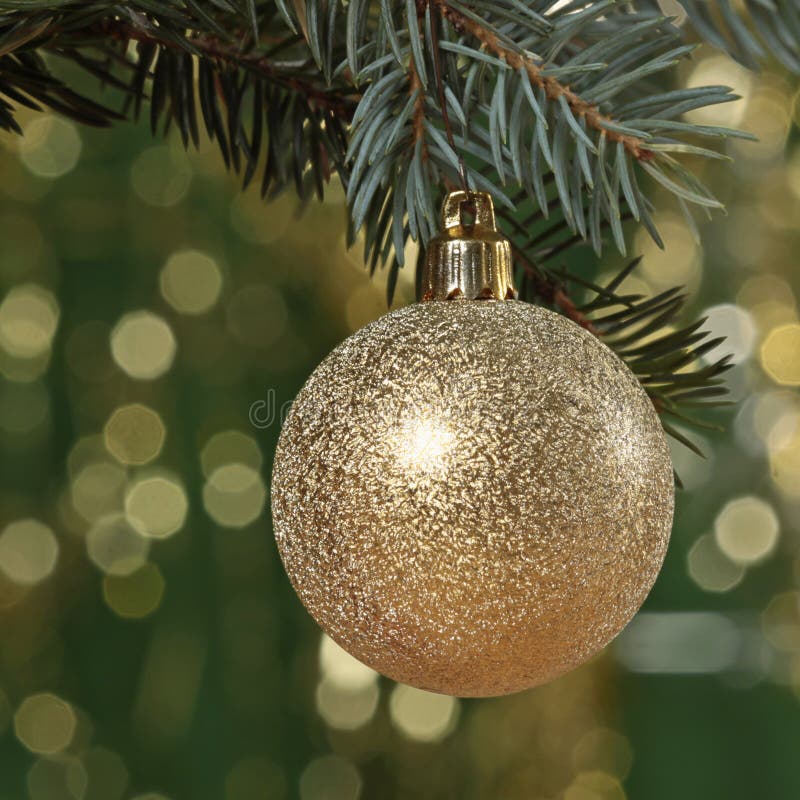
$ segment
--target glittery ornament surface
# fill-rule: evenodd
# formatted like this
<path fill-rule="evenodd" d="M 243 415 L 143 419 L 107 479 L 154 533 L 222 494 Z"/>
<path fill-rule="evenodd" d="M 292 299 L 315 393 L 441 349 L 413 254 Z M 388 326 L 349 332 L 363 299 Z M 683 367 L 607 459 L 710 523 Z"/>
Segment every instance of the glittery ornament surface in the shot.
<path fill-rule="evenodd" d="M 280 435 L 272 482 L 272 504 L 277 542 L 290 579 L 304 604 L 326 632 L 350 653 L 389 677 L 424 689 L 463 696 L 500 695 L 540 684 L 580 664 L 605 646 L 633 616 L 655 581 L 666 551 L 673 513 L 673 473 L 659 418 L 635 377 L 597 337 L 552 312 L 521 302 L 424 302 L 390 313 L 351 336 L 319 366 L 298 395 Z"/>

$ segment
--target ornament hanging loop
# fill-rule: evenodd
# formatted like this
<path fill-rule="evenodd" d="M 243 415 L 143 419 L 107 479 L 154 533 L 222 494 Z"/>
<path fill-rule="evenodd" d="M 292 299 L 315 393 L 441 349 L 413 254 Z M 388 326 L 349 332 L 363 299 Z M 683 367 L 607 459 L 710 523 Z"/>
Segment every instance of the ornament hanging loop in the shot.
<path fill-rule="evenodd" d="M 492 199 L 488 193 L 472 191 L 456 191 L 446 195 L 442 209 L 442 232 L 431 240 L 428 246 L 422 278 L 422 300 L 508 300 L 517 298 L 513 282 L 513 266 L 510 243 L 497 229 Z"/>

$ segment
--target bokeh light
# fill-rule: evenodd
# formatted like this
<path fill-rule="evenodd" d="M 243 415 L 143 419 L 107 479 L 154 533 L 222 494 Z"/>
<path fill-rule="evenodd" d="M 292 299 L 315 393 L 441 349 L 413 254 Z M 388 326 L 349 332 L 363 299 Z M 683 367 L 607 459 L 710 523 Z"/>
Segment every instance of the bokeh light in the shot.
<path fill-rule="evenodd" d="M 762 455 L 767 452 L 773 452 L 789 445 L 800 421 L 800 397 L 795 392 L 785 389 L 773 389 L 765 391 L 753 393 L 741 403 L 736 415 L 734 426 L 737 442 L 753 455 Z"/>
<path fill-rule="evenodd" d="M 93 524 L 86 536 L 87 553 L 96 566 L 105 573 L 117 576 L 128 576 L 140 569 L 146 562 L 150 547 L 149 540 L 137 531 L 122 514 L 111 514 L 101 518 Z"/>
<path fill-rule="evenodd" d="M 104 438 L 107 449 L 120 463 L 130 465 L 143 465 L 155 459 L 160 453 L 164 443 L 166 432 L 164 425 L 158 413 L 144 405 L 136 403 L 120 407 L 114 411 L 104 428 Z"/>
<path fill-rule="evenodd" d="M 21 383 L 28 383 L 33 382 L 42 377 L 49 367 L 51 353 L 48 349 L 39 355 L 31 358 L 17 358 L 10 356 L 6 350 L 0 347 L 0 374 L 10 381 Z"/>
<path fill-rule="evenodd" d="M 586 732 L 577 743 L 573 751 L 573 764 L 577 772 L 600 771 L 615 776 L 621 780 L 627 776 L 633 763 L 633 753 L 630 741 L 626 736 L 615 730 L 600 726 Z"/>
<path fill-rule="evenodd" d="M 626 795 L 618 778 L 602 771 L 593 770 L 579 773 L 564 793 L 563 800 L 626 800 Z"/>
<path fill-rule="evenodd" d="M 316 691 L 316 701 L 317 711 L 329 727 L 340 730 L 355 730 L 369 723 L 377 710 L 380 694 L 378 684 L 378 674 L 345 651 L 328 636 L 323 634 L 320 640 L 319 663 L 321 678 Z"/>
<path fill-rule="evenodd" d="M 168 474 L 158 474 L 136 478 L 128 488 L 125 498 L 125 510 L 126 516 L 131 525 L 144 535 L 152 538 L 161 539 L 171 536 L 183 526 L 188 510 L 188 501 L 184 487 L 176 477 Z"/>
<path fill-rule="evenodd" d="M 76 729 L 77 722 L 75 712 L 68 703 L 51 693 L 39 693 L 28 696 L 20 705 L 14 715 L 14 730 L 19 741 L 32 752 L 51 755 L 63 751 L 70 745 Z"/>
<path fill-rule="evenodd" d="M 725 355 L 731 355 L 734 363 L 739 363 L 749 358 L 757 340 L 758 331 L 751 314 L 746 310 L 734 304 L 724 303 L 707 308 L 701 315 L 708 318 L 703 329 L 709 330 L 713 337 L 724 337 L 725 341 L 705 354 L 706 360 L 712 361 Z"/>
<path fill-rule="evenodd" d="M 662 13 L 666 16 L 670 17 L 673 24 L 677 26 L 682 26 L 686 21 L 688 16 L 686 10 L 678 0 L 658 0 L 658 5 Z"/>
<path fill-rule="evenodd" d="M 378 705 L 380 694 L 377 684 L 373 683 L 359 688 L 344 688 L 329 678 L 325 678 L 317 685 L 316 696 L 316 706 L 318 712 L 329 727 L 341 730 L 355 730 L 364 726 L 373 718 Z"/>
<path fill-rule="evenodd" d="M 103 580 L 103 595 L 107 605 L 120 617 L 128 619 L 141 619 L 156 611 L 161 603 L 165 588 L 165 582 L 162 574 L 157 565 L 147 563 L 129 574 L 123 575 L 107 574 Z"/>
<path fill-rule="evenodd" d="M 300 778 L 299 791 L 301 800 L 357 800 L 361 795 L 362 782 L 358 771 L 351 761 L 335 755 L 329 755 L 311 761 L 304 770 Z"/>
<path fill-rule="evenodd" d="M 374 685 L 378 678 L 378 673 L 352 656 L 324 633 L 320 638 L 319 659 L 319 665 L 324 678 L 340 688 L 347 690 L 355 690 L 364 689 Z"/>
<path fill-rule="evenodd" d="M 91 522 L 120 508 L 126 480 L 126 473 L 119 465 L 104 460 L 90 461 L 78 470 L 70 486 L 70 494 L 72 506 L 85 520 Z"/>
<path fill-rule="evenodd" d="M 241 528 L 253 523 L 263 513 L 266 500 L 266 488 L 260 474 L 251 467 L 237 462 L 216 468 L 210 475 L 203 489 L 203 504 L 208 514 L 222 527 Z"/>
<path fill-rule="evenodd" d="M 761 348 L 761 359 L 763 367 L 769 376 L 778 384 L 792 386 L 800 386 L 800 324 L 793 323 L 785 325 L 781 325 L 771 330 L 764 341 Z"/>
<path fill-rule="evenodd" d="M 421 742 L 436 742 L 441 740 L 454 730 L 459 714 L 459 702 L 456 698 L 444 695 L 436 694 L 400 684 L 395 687 L 390 697 L 390 716 L 393 723 L 401 733 L 410 739 Z"/>
<path fill-rule="evenodd" d="M 746 108 L 742 123 L 743 127 L 757 137 L 757 141 L 744 143 L 738 141 L 731 143 L 737 157 L 761 163 L 771 161 L 783 155 L 791 124 L 790 98 L 788 94 L 788 86 L 781 80 L 771 76 L 752 88 Z"/>
<path fill-rule="evenodd" d="M 88 776 L 82 763 L 78 758 L 64 754 L 60 754 L 56 756 L 45 756 L 36 760 L 28 771 L 26 782 L 29 800 L 75 800 L 75 798 L 85 799 L 88 785 Z"/>
<path fill-rule="evenodd" d="M 693 67 L 686 81 L 687 88 L 694 88 L 709 85 L 735 86 L 737 95 L 743 96 L 743 100 L 691 110 L 686 115 L 687 120 L 695 123 L 736 127 L 742 123 L 747 109 L 747 101 L 753 89 L 753 76 L 747 69 L 726 55 L 716 54 L 698 60 Z"/>
<path fill-rule="evenodd" d="M 638 673 L 666 675 L 687 675 L 724 674 L 736 668 L 743 649 L 744 633 L 731 617 L 722 613 L 704 610 L 691 611 L 639 612 L 614 644 L 614 653 L 625 667 Z"/>
<path fill-rule="evenodd" d="M 744 577 L 745 571 L 741 565 L 733 562 L 721 551 L 713 535 L 706 534 L 697 538 L 688 552 L 687 563 L 689 574 L 696 584 L 706 591 L 720 593 L 729 591 L 738 585 Z"/>
<path fill-rule="evenodd" d="M 171 368 L 176 352 L 176 340 L 170 327 L 162 318 L 146 310 L 141 310 L 125 314 L 111 332 L 111 351 L 116 364 L 132 378 L 142 380 L 153 380 L 165 374 Z"/>
<path fill-rule="evenodd" d="M 35 358 L 48 352 L 57 328 L 59 319 L 59 307 L 55 296 L 48 290 L 34 284 L 28 284 L 11 289 L 0 305 L 0 345 L 11 356 L 27 359 Z"/>
<path fill-rule="evenodd" d="M 684 220 L 675 214 L 666 212 L 659 216 L 658 227 L 662 237 L 667 245 L 665 249 L 660 249 L 645 230 L 638 231 L 636 238 L 636 250 L 642 254 L 643 258 L 639 275 L 645 278 L 652 291 L 664 290 L 677 285 L 685 285 L 690 289 L 695 289 L 701 273 L 703 252 L 701 246 Z"/>
<path fill-rule="evenodd" d="M 216 303 L 222 290 L 223 280 L 221 271 L 216 261 L 210 255 L 194 250 L 183 250 L 173 254 L 164 265 L 159 277 L 161 292 L 165 300 L 178 312 L 191 315 L 203 314 L 211 309 Z"/>
<path fill-rule="evenodd" d="M 200 457 L 204 476 L 209 477 L 218 468 L 233 463 L 242 464 L 256 471 L 261 469 L 263 458 L 260 447 L 254 438 L 238 430 L 228 430 L 216 433 L 207 440 L 202 448 Z"/>
<path fill-rule="evenodd" d="M 779 427 L 779 436 L 775 437 L 777 441 L 770 441 L 769 456 L 771 478 L 783 494 L 792 498 L 800 498 L 800 415 L 793 414 L 789 419 L 788 424 L 781 431 Z"/>
<path fill-rule="evenodd" d="M 779 650 L 787 652 L 795 652 L 800 651 L 800 593 L 793 591 L 779 593 L 773 597 L 762 614 L 762 628 L 767 639 L 773 646 Z"/>
<path fill-rule="evenodd" d="M 771 506 L 764 500 L 754 496 L 745 496 L 730 501 L 722 508 L 714 523 L 716 541 L 721 551 L 733 562 L 743 565 L 751 565 L 764 559 L 772 552 L 777 543 L 780 528 L 778 518 Z"/>
<path fill-rule="evenodd" d="M 69 121 L 57 116 L 47 114 L 33 119 L 26 128 L 25 135 L 18 143 L 21 162 L 37 177 L 50 178 L 59 178 L 72 171 L 77 164 L 81 154 L 82 146 L 81 137 L 75 125 Z"/>
<path fill-rule="evenodd" d="M 130 778 L 128 770 L 122 757 L 117 753 L 103 746 L 95 746 L 86 751 L 82 756 L 82 762 L 88 778 L 86 797 L 95 800 L 122 800 L 128 786 Z"/>
<path fill-rule="evenodd" d="M 796 322 L 798 317 L 795 295 L 790 284 L 780 276 L 770 273 L 748 277 L 741 286 L 736 296 L 737 305 L 748 310 L 762 333 L 776 326 Z"/>
<path fill-rule="evenodd" d="M 5 527 L 0 535 L 0 571 L 17 584 L 26 585 L 36 585 L 51 575 L 56 566 L 59 550 L 58 541 L 50 528 L 35 519 L 22 519 L 11 523 Z"/>

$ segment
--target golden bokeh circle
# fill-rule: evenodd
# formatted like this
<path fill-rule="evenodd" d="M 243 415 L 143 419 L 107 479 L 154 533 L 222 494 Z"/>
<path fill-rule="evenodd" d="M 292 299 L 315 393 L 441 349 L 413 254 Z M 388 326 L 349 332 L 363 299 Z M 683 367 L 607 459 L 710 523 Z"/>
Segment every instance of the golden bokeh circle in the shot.
<path fill-rule="evenodd" d="M 212 472 L 203 488 L 203 504 L 208 514 L 222 527 L 243 528 L 255 521 L 262 514 L 266 498 L 266 490 L 262 479 L 258 472 L 251 467 L 240 463 L 231 463 L 217 468 Z"/>
<path fill-rule="evenodd" d="M 351 761 L 337 755 L 326 755 L 311 761 L 306 767 L 300 777 L 299 788 L 300 800 L 320 800 L 320 798 L 331 798 L 331 800 L 358 800 L 361 794 L 362 784 L 360 775 L 355 765 Z"/>
<path fill-rule="evenodd" d="M 77 722 L 76 715 L 70 704 L 53 694 L 45 692 L 28 696 L 20 705 L 14 716 L 14 727 L 17 738 L 30 752 L 52 755 L 62 751 L 68 747 L 75 733 Z"/>
<path fill-rule="evenodd" d="M 104 438 L 107 449 L 120 463 L 128 465 L 143 465 L 157 457 L 162 449 L 166 434 L 166 430 L 159 414 L 152 409 L 142 404 L 134 403 L 117 408 L 110 417 L 104 428 Z"/>
<path fill-rule="evenodd" d="M 153 380 L 159 378 L 169 370 L 175 357 L 177 345 L 172 330 L 164 319 L 146 310 L 130 312 L 123 316 L 112 330 L 110 336 L 111 353 L 115 362 L 130 377 L 139 380 Z"/>
<path fill-rule="evenodd" d="M 33 359 L 48 352 L 57 329 L 60 313 L 58 302 L 52 292 L 35 284 L 26 284 L 12 288 L 0 304 L 0 347 L 16 358 Z"/>
<path fill-rule="evenodd" d="M 410 686 L 400 684 L 396 686 L 392 692 L 389 703 L 389 711 L 392 722 L 404 737 L 416 741 L 430 743 L 442 740 L 454 729 L 459 711 L 459 702 L 456 698 L 424 691 Z"/>
<path fill-rule="evenodd" d="M 792 323 L 777 326 L 769 332 L 761 347 L 761 361 L 765 370 L 772 380 L 781 385 L 794 386 L 800 386 L 800 324 Z"/>
<path fill-rule="evenodd" d="M 147 563 L 133 573 L 126 575 L 106 575 L 103 580 L 103 595 L 107 605 L 120 617 L 128 619 L 141 619 L 154 612 L 160 605 L 165 587 L 163 575 L 157 565 Z"/>
<path fill-rule="evenodd" d="M 715 521 L 715 540 L 720 549 L 733 563 L 746 566 L 760 562 L 769 556 L 777 545 L 780 532 L 779 520 L 771 505 L 759 497 L 748 495 L 731 500 L 722 508 Z"/>
<path fill-rule="evenodd" d="M 219 467 L 234 463 L 239 463 L 247 466 L 257 471 L 261 468 L 263 460 L 260 448 L 254 438 L 236 429 L 231 429 L 218 432 L 211 436 L 203 445 L 200 456 L 203 473 L 207 478 Z"/>
<path fill-rule="evenodd" d="M 86 537 L 87 553 L 96 566 L 106 574 L 118 576 L 129 576 L 145 565 L 150 547 L 150 541 L 135 529 L 122 514 L 109 514 L 96 521 L 88 531 Z"/>
<path fill-rule="evenodd" d="M 176 477 L 166 474 L 154 474 L 137 478 L 128 488 L 125 498 L 125 512 L 129 522 L 142 534 L 151 538 L 162 539 L 171 536 L 183 527 L 188 511 L 188 499 L 184 488 Z"/>
<path fill-rule="evenodd" d="M 184 250 L 173 254 L 162 268 L 159 278 L 161 292 L 167 302 L 178 312 L 190 315 L 197 315 L 206 313 L 216 304 L 223 285 L 222 273 L 217 263 L 211 256 L 197 250 Z"/>
<path fill-rule="evenodd" d="M 57 563 L 59 552 L 58 541 L 50 528 L 37 520 L 33 519 L 19 519 L 7 525 L 0 534 L 0 571 L 16 584 L 26 586 L 32 586 L 39 583 L 51 575 Z"/>

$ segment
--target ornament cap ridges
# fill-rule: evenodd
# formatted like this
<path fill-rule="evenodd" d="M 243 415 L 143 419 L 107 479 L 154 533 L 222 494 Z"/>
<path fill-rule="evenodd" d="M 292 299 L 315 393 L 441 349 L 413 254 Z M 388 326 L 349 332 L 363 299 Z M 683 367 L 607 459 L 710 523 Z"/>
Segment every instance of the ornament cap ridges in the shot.
<path fill-rule="evenodd" d="M 427 251 L 421 286 L 422 300 L 502 300 L 517 299 L 513 281 L 513 266 L 510 243 L 497 229 L 492 198 L 487 192 L 463 191 L 450 192 L 445 198 L 442 209 L 442 232 L 430 241 Z M 474 212 L 474 220 L 467 223 L 465 211 L 469 208 Z"/>

